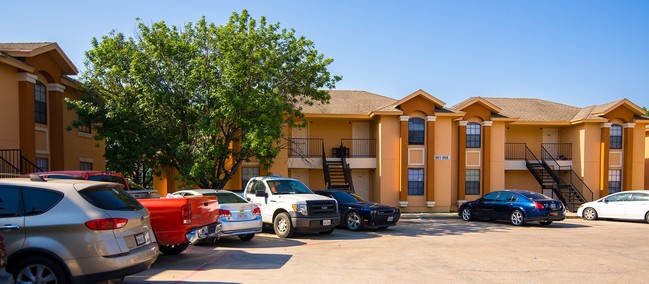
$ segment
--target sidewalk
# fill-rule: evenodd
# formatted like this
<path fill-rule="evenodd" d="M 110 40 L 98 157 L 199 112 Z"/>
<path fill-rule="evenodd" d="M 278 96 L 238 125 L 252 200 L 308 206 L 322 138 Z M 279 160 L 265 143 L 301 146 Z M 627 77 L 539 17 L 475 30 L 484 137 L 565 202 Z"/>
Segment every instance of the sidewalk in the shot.
<path fill-rule="evenodd" d="M 410 220 L 417 219 L 449 219 L 460 218 L 457 212 L 451 212 L 449 213 L 401 213 L 401 219 L 406 219 Z M 566 219 L 570 219 L 579 218 L 575 212 L 566 212 Z"/>

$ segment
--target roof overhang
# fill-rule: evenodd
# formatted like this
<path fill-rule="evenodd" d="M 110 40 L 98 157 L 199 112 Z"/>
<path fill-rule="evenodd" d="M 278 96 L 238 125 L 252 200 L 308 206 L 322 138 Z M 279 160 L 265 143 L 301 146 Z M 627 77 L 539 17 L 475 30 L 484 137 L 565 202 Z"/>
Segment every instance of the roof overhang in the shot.
<path fill-rule="evenodd" d="M 602 116 L 621 106 L 624 106 L 633 112 L 634 114 L 639 115 L 645 115 L 645 110 L 640 107 L 629 100 L 625 98 L 608 107 L 608 108 L 596 113 L 593 113 L 593 115 L 600 116 Z"/>
<path fill-rule="evenodd" d="M 503 110 L 501 108 L 490 102 L 484 98 L 480 97 L 475 97 L 463 102 L 459 105 L 455 106 L 454 109 L 461 110 L 462 110 L 472 105 L 477 103 L 485 107 L 491 111 L 493 113 L 499 113 Z"/>
<path fill-rule="evenodd" d="M 27 72 L 33 73 L 35 70 L 35 68 L 16 59 L 6 55 L 2 52 L 0 52 L 0 63 L 3 63 L 21 70 Z"/>
<path fill-rule="evenodd" d="M 440 100 L 426 92 L 421 89 L 420 89 L 394 103 L 393 106 L 397 106 L 402 104 L 406 102 L 415 97 L 420 96 L 425 99 L 430 101 L 438 107 L 442 108 L 446 105 L 445 104 L 444 102 Z"/>
<path fill-rule="evenodd" d="M 57 43 L 51 43 L 32 49 L 10 49 L 3 51 L 7 54 L 13 57 L 23 57 L 27 58 L 37 56 L 45 53 L 52 52 L 53 59 L 59 64 L 65 75 L 75 75 L 78 73 L 78 69 L 76 67 L 63 51 Z"/>

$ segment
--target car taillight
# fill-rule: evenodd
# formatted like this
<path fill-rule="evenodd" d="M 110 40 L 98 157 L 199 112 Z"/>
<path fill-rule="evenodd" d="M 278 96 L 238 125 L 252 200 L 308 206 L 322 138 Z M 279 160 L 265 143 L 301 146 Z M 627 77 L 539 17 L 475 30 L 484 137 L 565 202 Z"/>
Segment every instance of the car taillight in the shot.
<path fill-rule="evenodd" d="M 534 205 L 535 209 L 543 209 L 544 207 L 544 205 L 542 203 L 538 202 L 534 202 Z"/>
<path fill-rule="evenodd" d="M 231 217 L 231 212 L 228 210 L 223 209 L 219 209 L 218 211 L 219 217 Z"/>
<path fill-rule="evenodd" d="M 261 211 L 259 207 L 255 207 L 252 211 L 253 215 L 261 215 Z"/>
<path fill-rule="evenodd" d="M 181 212 L 181 216 L 182 224 L 190 224 L 192 223 L 191 214 L 191 205 L 188 203 L 182 207 Z"/>
<path fill-rule="evenodd" d="M 97 219 L 88 221 L 84 223 L 86 227 L 87 227 L 92 230 L 107 230 L 118 229 L 124 227 L 128 222 L 128 220 L 123 218 L 104 218 L 102 219 Z"/>

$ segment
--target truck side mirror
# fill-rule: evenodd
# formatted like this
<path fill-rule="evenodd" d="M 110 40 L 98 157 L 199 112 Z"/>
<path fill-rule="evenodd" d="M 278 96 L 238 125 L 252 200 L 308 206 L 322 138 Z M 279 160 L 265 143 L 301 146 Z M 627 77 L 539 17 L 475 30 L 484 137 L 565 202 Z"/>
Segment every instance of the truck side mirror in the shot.
<path fill-rule="evenodd" d="M 255 196 L 260 197 L 268 197 L 268 195 L 265 190 L 258 190 L 255 192 Z"/>

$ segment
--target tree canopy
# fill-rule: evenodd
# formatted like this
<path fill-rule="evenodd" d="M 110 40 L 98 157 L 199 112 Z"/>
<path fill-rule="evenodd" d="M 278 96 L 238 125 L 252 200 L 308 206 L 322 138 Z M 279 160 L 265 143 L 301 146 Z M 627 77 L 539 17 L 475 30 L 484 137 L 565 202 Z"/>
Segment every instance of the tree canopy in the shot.
<path fill-rule="evenodd" d="M 341 77 L 330 74 L 327 68 L 333 61 L 318 52 L 313 42 L 301 36 L 296 36 L 295 31 L 280 28 L 280 23 L 268 24 L 263 16 L 258 22 L 244 10 L 240 13 L 233 13 L 226 25 L 216 26 L 202 18 L 194 24 L 190 23 L 181 28 L 158 22 L 148 25 L 138 21 L 136 36 L 127 38 L 121 33 L 113 31 L 100 39 L 92 38 L 92 49 L 86 52 L 85 68 L 80 77 L 88 93 L 79 100 L 68 102 L 69 107 L 75 109 L 80 116 L 75 125 L 91 123 L 97 131 L 96 139 L 105 139 L 107 165 L 112 170 L 131 172 L 143 165 L 149 168 L 170 167 L 177 169 L 183 181 L 205 188 L 222 188 L 244 161 L 255 158 L 267 168 L 279 151 L 283 126 L 298 126 L 302 115 L 299 104 L 327 103 L 330 97 L 324 88 L 331 89 Z"/>

